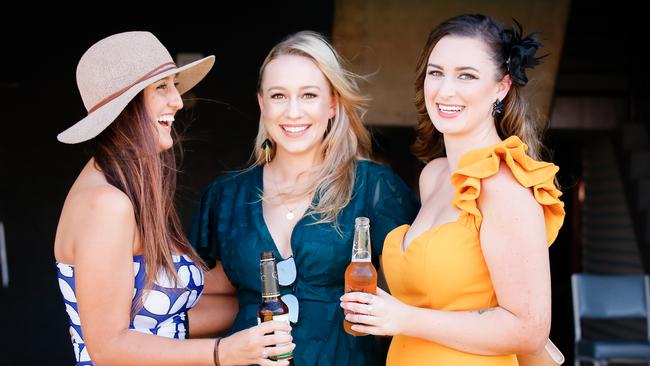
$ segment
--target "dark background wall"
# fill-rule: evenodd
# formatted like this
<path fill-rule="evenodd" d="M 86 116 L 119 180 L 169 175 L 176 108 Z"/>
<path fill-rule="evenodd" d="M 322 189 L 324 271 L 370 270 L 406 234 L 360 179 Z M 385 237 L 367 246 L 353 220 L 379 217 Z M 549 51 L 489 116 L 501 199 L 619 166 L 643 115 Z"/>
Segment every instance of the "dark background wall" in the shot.
<path fill-rule="evenodd" d="M 111 9 L 82 9 L 80 15 L 63 12 L 59 9 L 40 9 L 38 14 L 6 12 L 5 17 L 19 17 L 18 25 L 2 24 L 1 43 L 0 103 L 4 112 L 0 134 L 0 219 L 5 225 L 10 269 L 10 285 L 0 290 L 0 365 L 70 365 L 74 359 L 66 325 L 66 316 L 57 283 L 52 248 L 58 217 L 67 191 L 87 159 L 81 147 L 58 143 L 55 138 L 58 133 L 84 116 L 85 112 L 76 86 L 75 73 L 77 62 L 86 49 L 101 38 L 121 31 L 148 30 L 155 34 L 174 56 L 177 52 L 197 52 L 216 55 L 216 63 L 212 71 L 195 90 L 196 97 L 211 99 L 215 102 L 198 102 L 195 108 L 180 114 L 177 118 L 189 125 L 186 159 L 180 174 L 180 211 L 185 223 L 191 220 L 193 201 L 203 187 L 221 170 L 242 166 L 247 160 L 257 128 L 258 114 L 255 96 L 258 68 L 270 47 L 288 34 L 306 28 L 329 34 L 332 26 L 333 4 L 327 1 L 297 3 L 242 2 L 223 7 L 215 1 L 209 10 L 202 5 L 188 2 L 160 3 Z"/>
<path fill-rule="evenodd" d="M 179 52 L 197 52 L 216 55 L 216 63 L 211 73 L 195 90 L 196 97 L 209 99 L 180 114 L 178 126 L 187 128 L 186 154 L 180 177 L 178 205 L 184 224 L 191 222 L 194 200 L 205 185 L 221 171 L 244 166 L 249 156 L 259 117 L 255 95 L 258 68 L 271 46 L 288 34 L 299 30 L 310 29 L 331 35 L 335 5 L 331 1 L 308 2 L 211 4 L 210 10 L 196 3 L 159 3 L 149 6 L 95 9 L 76 9 L 74 14 L 53 8 L 31 11 L 6 11 L 3 16 L 18 19 L 18 25 L 0 24 L 0 110 L 4 113 L 0 125 L 0 219 L 5 224 L 10 268 L 10 285 L 0 290 L 0 365 L 73 364 L 73 353 L 67 333 L 66 316 L 57 283 L 52 248 L 59 212 L 68 189 L 86 160 L 81 147 L 59 144 L 55 135 L 85 115 L 75 82 L 75 67 L 82 53 L 97 40 L 114 33 L 132 30 L 148 30 L 156 34 L 173 55 Z M 557 96 L 601 95 L 618 97 L 629 107 L 624 118 L 648 115 L 647 75 L 637 57 L 642 23 L 628 16 L 629 7 L 601 7 L 589 0 L 578 0 L 572 4 L 557 86 Z M 568 212 L 566 224 L 557 241 L 551 248 L 554 305 L 552 337 L 568 357 L 573 353 L 569 278 L 571 271 L 578 270 L 572 213 L 575 184 L 580 178 L 579 146 L 591 136 L 583 130 L 549 130 L 547 141 L 561 170 L 560 177 Z M 410 128 L 373 128 L 376 150 L 415 190 L 419 166 L 407 152 L 414 135 Z"/>

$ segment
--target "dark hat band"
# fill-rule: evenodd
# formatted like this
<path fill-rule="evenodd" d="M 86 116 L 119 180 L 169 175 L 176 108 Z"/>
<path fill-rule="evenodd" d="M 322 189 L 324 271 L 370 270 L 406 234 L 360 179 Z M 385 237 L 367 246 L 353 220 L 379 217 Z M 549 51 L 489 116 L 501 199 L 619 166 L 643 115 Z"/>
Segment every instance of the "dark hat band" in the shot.
<path fill-rule="evenodd" d="M 151 71 L 127 86 L 112 94 L 105 98 L 89 110 L 87 114 L 90 114 L 102 106 L 108 103 L 121 95 L 135 85 L 143 81 L 152 77 L 163 73 L 167 71 L 172 70 L 176 68 L 175 62 L 167 62 L 155 68 Z"/>

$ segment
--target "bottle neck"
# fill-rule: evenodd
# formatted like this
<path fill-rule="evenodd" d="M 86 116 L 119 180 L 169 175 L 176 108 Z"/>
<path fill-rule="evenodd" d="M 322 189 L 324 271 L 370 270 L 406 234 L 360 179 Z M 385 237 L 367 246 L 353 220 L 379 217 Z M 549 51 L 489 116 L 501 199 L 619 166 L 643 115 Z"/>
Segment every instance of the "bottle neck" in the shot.
<path fill-rule="evenodd" d="M 273 303 L 281 301 L 281 297 L 278 293 L 278 295 L 268 296 L 262 296 L 262 303 Z"/>
<path fill-rule="evenodd" d="M 260 265 L 260 269 L 262 286 L 262 290 L 261 294 L 264 301 L 271 300 L 278 298 L 280 295 L 278 278 L 276 264 L 274 259 L 267 260 L 261 260 Z"/>
<path fill-rule="evenodd" d="M 372 255 L 371 254 L 371 243 L 370 238 L 369 225 L 361 225 L 357 224 L 355 227 L 355 231 L 352 250 L 352 255 L 351 262 L 371 262 Z"/>

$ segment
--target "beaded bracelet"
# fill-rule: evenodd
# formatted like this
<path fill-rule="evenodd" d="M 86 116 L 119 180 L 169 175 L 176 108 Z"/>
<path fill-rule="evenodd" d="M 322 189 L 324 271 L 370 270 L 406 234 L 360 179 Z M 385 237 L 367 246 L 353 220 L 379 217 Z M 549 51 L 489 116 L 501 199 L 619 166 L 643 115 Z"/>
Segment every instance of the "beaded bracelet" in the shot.
<path fill-rule="evenodd" d="M 214 348 L 213 353 L 213 357 L 214 365 L 216 366 L 220 366 L 219 358 L 219 354 L 218 350 L 219 344 L 222 338 L 223 337 L 217 337 L 215 340 Z"/>

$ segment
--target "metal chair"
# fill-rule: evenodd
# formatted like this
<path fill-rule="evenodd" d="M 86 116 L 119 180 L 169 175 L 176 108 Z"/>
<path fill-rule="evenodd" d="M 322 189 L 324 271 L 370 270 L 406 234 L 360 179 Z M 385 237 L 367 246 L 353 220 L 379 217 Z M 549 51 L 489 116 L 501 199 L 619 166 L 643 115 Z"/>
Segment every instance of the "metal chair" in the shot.
<path fill-rule="evenodd" d="M 575 365 L 579 366 L 581 361 L 588 361 L 597 366 L 606 366 L 609 362 L 626 363 L 650 362 L 650 295 L 649 279 L 647 275 L 608 275 L 572 274 L 573 309 L 575 338 Z M 644 319 L 647 327 L 645 340 L 595 340 L 582 338 L 581 319 Z"/>

